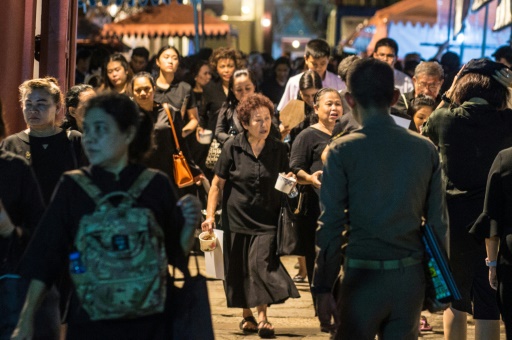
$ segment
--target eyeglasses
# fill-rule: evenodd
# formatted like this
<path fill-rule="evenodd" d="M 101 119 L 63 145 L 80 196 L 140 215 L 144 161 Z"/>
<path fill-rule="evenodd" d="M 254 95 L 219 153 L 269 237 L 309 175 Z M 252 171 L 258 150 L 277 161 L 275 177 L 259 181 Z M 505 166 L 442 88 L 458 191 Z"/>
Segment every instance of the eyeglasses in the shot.
<path fill-rule="evenodd" d="M 429 84 L 422 82 L 418 82 L 416 83 L 418 87 L 419 88 L 423 88 L 423 89 L 427 88 L 431 91 L 437 90 L 439 88 L 440 84 L 440 82 L 433 83 Z"/>

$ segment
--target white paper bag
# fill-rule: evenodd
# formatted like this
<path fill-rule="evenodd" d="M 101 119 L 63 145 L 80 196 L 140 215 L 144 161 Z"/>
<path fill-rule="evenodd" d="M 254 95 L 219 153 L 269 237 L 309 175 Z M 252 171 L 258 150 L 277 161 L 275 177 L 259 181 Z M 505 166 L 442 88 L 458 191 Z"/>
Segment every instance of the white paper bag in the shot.
<path fill-rule="evenodd" d="M 223 247 L 223 230 L 214 229 L 214 232 L 217 238 L 217 245 L 215 251 L 206 252 L 204 253 L 205 259 L 206 274 L 211 277 L 224 280 L 224 270 Z"/>

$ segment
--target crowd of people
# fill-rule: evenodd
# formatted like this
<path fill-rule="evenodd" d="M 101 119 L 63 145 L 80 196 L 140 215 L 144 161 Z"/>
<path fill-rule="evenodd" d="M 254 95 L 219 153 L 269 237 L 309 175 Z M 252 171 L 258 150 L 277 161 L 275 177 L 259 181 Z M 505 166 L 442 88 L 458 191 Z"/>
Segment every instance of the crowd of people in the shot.
<path fill-rule="evenodd" d="M 226 306 L 242 309 L 239 330 L 266 338 L 275 338 L 274 326 L 268 319 L 267 308 L 301 296 L 294 284 L 307 281 L 321 329 L 335 339 L 416 339 L 421 331 L 432 330 L 422 312 L 425 293 L 424 248 L 421 241 L 421 226 L 428 222 L 446 248 L 453 273 L 462 297 L 444 311 L 444 339 L 467 339 L 467 314 L 474 315 L 476 339 L 500 339 L 500 317 L 505 323 L 507 338 L 512 339 L 512 310 L 508 302 L 512 293 L 512 232 L 507 208 L 512 192 L 509 179 L 512 142 L 512 47 L 501 47 L 494 55 L 496 62 L 478 58 L 462 66 L 453 52 L 447 52 L 439 59 L 422 60 L 415 52 L 398 61 L 399 46 L 392 38 L 378 40 L 372 55 L 367 57 L 351 55 L 333 59 L 329 44 L 320 38 L 308 41 L 300 67 L 285 56 L 273 60 L 269 55 L 253 52 L 248 55 L 226 46 L 183 57 L 175 46 L 164 46 L 151 58 L 147 48 L 134 48 L 129 59 L 121 53 L 77 52 L 76 85 L 63 94 L 57 79 L 51 77 L 31 79 L 19 85 L 20 102 L 27 129 L 0 140 L 0 291 L 15 288 L 19 294 L 0 315 L 0 339 L 45 339 L 136 338 L 142 331 L 148 339 L 170 339 L 173 310 L 170 273 L 165 272 L 167 296 L 158 311 L 98 320 L 84 302 L 73 271 L 77 269 L 77 234 L 82 235 L 83 220 L 98 210 L 97 203 L 76 177 L 80 174 L 103 196 L 136 191 L 135 206 L 147 209 L 161 229 L 166 263 L 182 269 L 186 268 L 194 230 L 223 230 Z M 277 254 L 277 229 L 285 194 L 273 188 L 279 175 L 296 181 L 299 200 L 293 212 L 300 244 L 297 275 L 289 275 Z M 183 187 L 175 183 L 176 166 L 172 158 L 181 152 L 189 163 L 193 184 Z M 113 234 L 112 247 L 124 250 L 133 241 Z M 291 105 L 302 118 L 290 126 L 284 121 Z M 125 204 L 121 199 L 111 199 L 115 206 Z M 145 179 L 145 188 L 132 189 Z"/>

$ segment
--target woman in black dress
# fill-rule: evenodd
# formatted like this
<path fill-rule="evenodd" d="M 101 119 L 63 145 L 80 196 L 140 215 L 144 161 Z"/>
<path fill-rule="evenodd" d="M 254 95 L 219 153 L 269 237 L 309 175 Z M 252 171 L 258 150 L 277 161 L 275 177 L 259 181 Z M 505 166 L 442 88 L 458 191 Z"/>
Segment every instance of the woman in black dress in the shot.
<path fill-rule="evenodd" d="M 496 73 L 507 72 L 504 65 L 484 59 L 473 59 L 464 66 L 443 98 L 442 106 L 433 112 L 423 127 L 422 133 L 430 138 L 439 149 L 441 157 L 450 227 L 449 244 L 450 261 L 455 280 L 462 295 L 462 300 L 454 301 L 449 309 L 444 312 L 445 339 L 466 339 L 467 313 L 474 314 L 476 339 L 499 339 L 499 321 L 500 317 L 495 292 L 488 284 L 488 270 L 484 261 L 486 254 L 485 247 L 468 234 L 468 229 L 479 216 L 484 202 L 486 180 L 493 161 L 499 151 L 512 146 L 512 110 L 506 108 L 510 90 L 496 79 Z"/>
<path fill-rule="evenodd" d="M 81 135 L 78 131 L 70 130 L 66 131 L 59 127 L 61 118 L 57 115 L 63 103 L 63 96 L 55 78 L 48 77 L 28 80 L 19 86 L 23 115 L 28 128 L 3 140 L 0 144 L 1 148 L 14 153 L 24 158 L 31 164 L 42 191 L 44 202 L 49 203 L 52 194 L 59 179 L 63 172 L 75 169 L 87 163 L 80 144 Z"/>
<path fill-rule="evenodd" d="M 512 339 L 512 299 L 512 212 L 510 208 L 512 204 L 512 147 L 500 152 L 495 159 L 488 176 L 484 208 L 482 213 L 473 227 L 471 232 L 481 240 L 485 238 L 487 253 L 486 263 L 489 268 L 489 284 L 498 293 L 498 304 L 505 326 L 507 339 Z"/>
<path fill-rule="evenodd" d="M 150 146 L 151 124 L 142 119 L 136 106 L 127 96 L 118 94 L 103 94 L 88 101 L 85 108 L 83 145 L 91 166 L 81 170 L 101 191 L 102 196 L 116 191 L 127 191 L 146 168 L 138 163 Z M 73 248 L 75 238 L 81 218 L 95 211 L 96 205 L 87 193 L 72 179 L 70 174 L 64 174 L 52 200 L 26 252 L 21 268 L 21 274 L 31 280 L 24 308 L 13 336 L 14 339 L 30 339 L 33 334 L 33 315 L 42 296 L 61 273 L 69 273 L 70 265 L 68 258 Z M 150 209 L 165 236 L 165 246 L 168 262 L 180 268 L 186 266 L 184 251 L 188 252 L 188 240 L 180 239 L 182 232 L 193 230 L 198 222 L 199 203 L 188 196 L 179 201 L 166 176 L 157 171 L 136 200 L 137 206 Z M 69 339 L 141 339 L 169 339 L 169 313 L 172 303 L 167 299 L 164 312 L 124 319 L 112 319 L 92 321 L 80 302 L 74 288 L 67 317 Z"/>
<path fill-rule="evenodd" d="M 321 155 L 327 144 L 329 143 L 336 120 L 340 118 L 342 114 L 342 102 L 340 94 L 337 90 L 330 88 L 324 88 L 317 92 L 314 98 L 314 104 L 315 114 L 318 118 L 318 122 L 304 129 L 296 138 L 292 146 L 290 158 L 290 167 L 292 172 L 296 174 L 298 181 L 302 186 L 301 193 L 304 202 L 301 207 L 301 212 L 297 217 L 297 223 L 301 241 L 305 256 L 308 281 L 311 286 L 315 257 L 315 233 L 317 226 L 317 221 L 320 214 L 319 191 L 321 184 L 321 179 L 323 164 L 321 159 Z"/>
<path fill-rule="evenodd" d="M 289 275 L 276 254 L 276 230 L 280 209 L 281 193 L 273 188 L 280 172 L 287 172 L 289 168 L 288 163 L 287 146 L 278 140 L 269 137 L 273 105 L 268 98 L 259 94 L 254 94 L 244 98 L 237 108 L 238 117 L 245 131 L 227 140 L 215 168 L 215 174 L 209 194 L 206 219 L 201 226 L 204 231 L 211 231 L 215 226 L 215 213 L 217 206 L 222 196 L 222 228 L 230 234 L 231 242 L 227 254 L 229 261 L 226 271 L 226 295 L 228 307 L 243 308 L 243 319 L 239 327 L 245 332 L 258 332 L 261 337 L 274 337 L 274 330 L 267 318 L 267 305 L 281 303 L 290 297 L 298 298 L 299 294 Z M 252 307 L 257 307 L 257 322 L 253 316 Z M 291 172 L 286 176 L 294 176 Z"/>

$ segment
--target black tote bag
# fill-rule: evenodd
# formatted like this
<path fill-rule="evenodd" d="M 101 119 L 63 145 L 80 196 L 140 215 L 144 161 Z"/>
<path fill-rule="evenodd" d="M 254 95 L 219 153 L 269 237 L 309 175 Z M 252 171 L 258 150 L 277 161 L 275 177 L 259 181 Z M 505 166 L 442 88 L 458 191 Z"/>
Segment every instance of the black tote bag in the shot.
<path fill-rule="evenodd" d="M 180 288 L 173 283 L 177 281 L 173 272 L 170 302 L 172 306 L 171 314 L 172 330 L 172 339 L 189 340 L 195 340 L 199 339 L 206 340 L 214 340 L 214 335 L 207 286 L 207 279 L 203 276 L 199 274 L 199 267 L 196 253 L 194 254 L 197 270 L 197 276 L 191 276 L 188 267 L 184 275 L 184 285 Z"/>
<path fill-rule="evenodd" d="M 277 230 L 277 249 L 276 251 L 278 256 L 293 255 L 304 255 L 303 247 L 301 243 L 299 231 L 298 216 L 294 214 L 292 206 L 298 198 L 291 199 L 286 195 L 282 193 L 281 206 Z"/>

